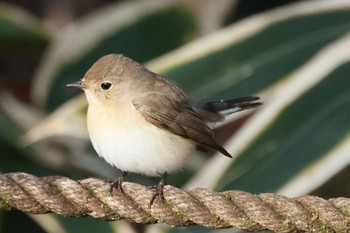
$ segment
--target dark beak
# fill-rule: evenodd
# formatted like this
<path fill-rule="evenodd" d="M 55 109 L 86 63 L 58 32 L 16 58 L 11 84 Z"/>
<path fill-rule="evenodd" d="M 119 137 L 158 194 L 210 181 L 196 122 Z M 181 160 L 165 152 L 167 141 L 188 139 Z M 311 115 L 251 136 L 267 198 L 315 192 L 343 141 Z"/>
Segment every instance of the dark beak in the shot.
<path fill-rule="evenodd" d="M 70 87 L 74 87 L 82 89 L 84 89 L 88 87 L 81 81 L 75 81 L 77 82 L 70 83 L 65 86 Z"/>

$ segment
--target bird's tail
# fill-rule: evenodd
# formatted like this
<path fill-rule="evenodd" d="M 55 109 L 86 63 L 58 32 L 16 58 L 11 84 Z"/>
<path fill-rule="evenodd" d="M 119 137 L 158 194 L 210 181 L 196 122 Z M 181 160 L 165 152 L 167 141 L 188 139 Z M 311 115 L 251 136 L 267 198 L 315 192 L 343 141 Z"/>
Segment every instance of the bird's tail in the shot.
<path fill-rule="evenodd" d="M 251 96 L 247 97 L 244 97 L 236 99 L 227 100 L 223 100 L 214 102 L 208 102 L 202 105 L 202 108 L 210 112 L 214 113 L 218 113 L 224 116 L 227 116 L 233 113 L 238 112 L 243 110 L 257 107 L 263 104 L 260 101 L 259 97 Z"/>

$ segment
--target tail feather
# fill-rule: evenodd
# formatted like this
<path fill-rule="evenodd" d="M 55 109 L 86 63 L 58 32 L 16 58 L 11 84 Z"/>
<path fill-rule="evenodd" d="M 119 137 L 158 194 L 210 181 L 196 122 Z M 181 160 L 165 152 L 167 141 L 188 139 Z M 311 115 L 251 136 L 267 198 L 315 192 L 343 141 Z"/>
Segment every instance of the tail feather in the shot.
<path fill-rule="evenodd" d="M 259 102 L 260 98 L 259 97 L 251 96 L 247 96 L 249 97 L 237 98 L 239 99 L 224 100 L 213 102 L 208 102 L 202 105 L 202 108 L 210 112 L 215 113 L 219 113 L 225 116 L 229 115 L 233 113 L 238 112 L 243 110 L 257 107 L 263 104 L 261 103 L 263 102 Z"/>

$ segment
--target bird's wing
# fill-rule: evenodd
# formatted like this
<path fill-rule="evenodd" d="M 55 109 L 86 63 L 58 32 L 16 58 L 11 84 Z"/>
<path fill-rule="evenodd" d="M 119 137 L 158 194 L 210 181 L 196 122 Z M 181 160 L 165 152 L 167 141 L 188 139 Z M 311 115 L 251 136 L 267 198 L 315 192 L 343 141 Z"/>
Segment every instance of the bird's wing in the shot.
<path fill-rule="evenodd" d="M 227 151 L 216 142 L 212 131 L 201 118 L 193 109 L 188 101 L 184 100 L 183 96 L 175 96 L 178 97 L 173 99 L 174 95 L 165 95 L 160 92 L 151 92 L 142 98 L 132 101 L 136 109 L 145 119 L 147 121 L 160 128 L 185 138 L 195 141 L 199 147 L 203 149 L 207 147 L 213 148 L 219 151 L 223 154 L 229 157 L 232 157 Z M 174 100 L 179 99 L 181 100 Z"/>

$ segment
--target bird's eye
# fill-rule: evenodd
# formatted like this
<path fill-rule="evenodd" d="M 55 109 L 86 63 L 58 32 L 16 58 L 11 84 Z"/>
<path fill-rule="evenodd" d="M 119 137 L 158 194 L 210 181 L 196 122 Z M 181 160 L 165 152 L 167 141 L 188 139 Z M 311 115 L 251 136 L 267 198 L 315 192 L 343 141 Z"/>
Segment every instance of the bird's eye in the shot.
<path fill-rule="evenodd" d="M 105 90 L 109 90 L 112 86 L 112 83 L 108 82 L 102 82 L 100 85 L 101 89 Z"/>

